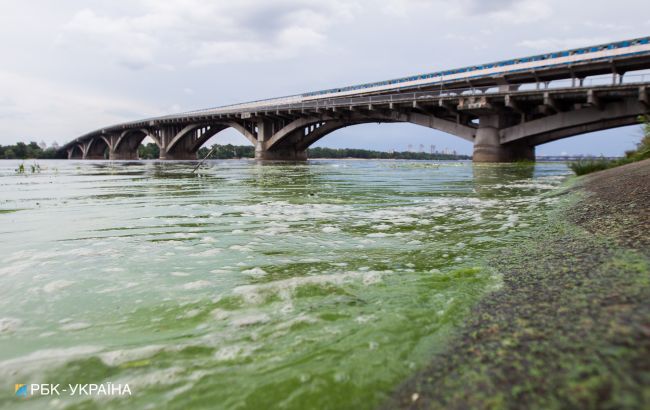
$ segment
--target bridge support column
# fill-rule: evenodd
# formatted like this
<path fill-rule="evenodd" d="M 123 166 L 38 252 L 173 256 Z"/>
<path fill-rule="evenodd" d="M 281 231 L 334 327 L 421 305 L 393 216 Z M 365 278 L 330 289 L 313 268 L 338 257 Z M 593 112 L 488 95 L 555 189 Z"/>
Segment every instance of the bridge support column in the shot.
<path fill-rule="evenodd" d="M 139 158 L 138 154 L 137 149 L 134 151 L 119 151 L 121 152 L 111 150 L 109 153 L 109 160 L 119 161 L 124 160 L 138 160 Z"/>
<path fill-rule="evenodd" d="M 108 149 L 108 144 L 100 137 L 96 137 L 82 144 L 81 148 L 83 153 L 82 159 L 87 160 L 105 160 L 105 153 Z"/>
<path fill-rule="evenodd" d="M 138 151 L 138 147 L 140 143 L 140 139 L 127 138 L 121 141 L 119 134 L 112 134 L 107 137 L 109 141 L 109 160 L 114 160 L 118 161 L 123 160 L 139 160 Z"/>
<path fill-rule="evenodd" d="M 479 117 L 479 127 L 476 134 L 473 153 L 473 162 L 512 162 L 525 160 L 530 161 L 535 161 L 535 148 L 526 144 L 526 141 L 506 144 L 501 144 L 499 132 L 504 125 L 502 116 L 498 114 L 491 114 Z"/>
<path fill-rule="evenodd" d="M 69 160 L 74 159 L 83 159 L 83 150 L 81 146 L 79 145 L 73 145 L 72 147 L 67 149 L 67 157 Z"/>
<path fill-rule="evenodd" d="M 264 120 L 257 123 L 257 141 L 255 149 L 255 159 L 258 160 L 281 161 L 303 161 L 307 159 L 307 154 L 306 150 L 302 150 L 297 148 L 296 144 L 289 141 L 281 147 L 278 147 L 271 150 L 266 149 L 266 145 L 269 140 L 277 130 L 274 129 L 274 125 L 272 121 Z"/>
<path fill-rule="evenodd" d="M 260 151 L 256 150 L 255 155 L 256 160 L 283 161 L 303 161 L 307 160 L 307 154 L 306 150 L 299 150 L 294 147 L 288 147 L 286 148 Z"/>
<path fill-rule="evenodd" d="M 192 141 L 188 138 L 182 139 L 175 144 L 170 150 L 169 146 L 179 130 L 172 127 L 166 127 L 162 129 L 160 155 L 161 160 L 197 160 L 197 152 L 192 150 Z"/>

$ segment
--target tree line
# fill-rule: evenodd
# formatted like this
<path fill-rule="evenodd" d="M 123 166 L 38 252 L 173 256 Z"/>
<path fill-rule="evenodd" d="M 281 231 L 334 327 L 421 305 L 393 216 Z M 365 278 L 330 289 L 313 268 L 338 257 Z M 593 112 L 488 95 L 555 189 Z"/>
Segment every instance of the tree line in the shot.
<path fill-rule="evenodd" d="M 35 142 L 31 142 L 27 144 L 23 142 L 19 142 L 13 145 L 0 146 L 0 158 L 7 159 L 54 159 L 67 158 L 67 156 L 54 147 L 50 147 L 43 149 Z"/>
<path fill-rule="evenodd" d="M 359 149 L 345 148 L 341 149 L 317 147 L 307 149 L 309 158 L 350 158 L 373 159 L 396 159 L 419 160 L 444 160 L 471 159 L 471 156 L 438 153 L 410 152 L 389 152 Z M 0 158 L 5 159 L 67 159 L 66 153 L 53 147 L 43 149 L 35 142 L 26 143 L 20 142 L 13 145 L 0 146 Z M 202 160 L 213 148 L 214 150 L 209 158 L 216 159 L 254 158 L 255 150 L 254 146 L 241 146 L 229 144 L 223 145 L 215 144 L 211 147 L 201 147 L 196 156 Z M 138 155 L 140 159 L 159 159 L 160 149 L 155 143 L 141 144 L 138 149 Z"/>
<path fill-rule="evenodd" d="M 419 160 L 447 160 L 470 159 L 472 157 L 465 155 L 458 155 L 438 153 L 410 152 L 411 151 L 399 152 L 389 152 L 359 149 L 345 148 L 341 149 L 316 147 L 307 149 L 308 158 L 314 159 L 323 158 L 349 158 L 372 159 L 396 159 Z M 202 147 L 198 152 L 198 158 L 203 158 L 214 148 L 210 158 L 217 159 L 249 158 L 254 158 L 255 150 L 254 146 L 236 146 L 231 144 L 223 145 L 216 144 L 211 147 Z"/>

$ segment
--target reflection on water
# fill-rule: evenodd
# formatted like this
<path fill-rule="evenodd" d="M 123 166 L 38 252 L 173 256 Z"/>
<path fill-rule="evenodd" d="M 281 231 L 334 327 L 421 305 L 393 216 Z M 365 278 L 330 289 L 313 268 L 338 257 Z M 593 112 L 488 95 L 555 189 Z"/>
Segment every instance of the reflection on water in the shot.
<path fill-rule="evenodd" d="M 486 292 L 499 286 L 499 274 L 482 265 L 482 258 L 496 247 L 513 242 L 554 199 L 544 194 L 556 188 L 568 172 L 563 164 L 480 166 L 457 162 L 359 161 L 312 161 L 305 164 L 261 165 L 251 161 L 210 161 L 194 176 L 190 163 L 41 161 L 42 173 L 16 175 L 17 161 L 0 161 L 0 282 L 0 376 L 9 383 L 129 383 L 133 394 L 130 398 L 33 398 L 18 402 L 8 389 L 0 392 L 0 406 L 31 408 L 74 406 L 116 408 L 166 405 L 171 408 L 371 408 L 443 345 L 448 329 L 461 322 L 469 306 Z"/>

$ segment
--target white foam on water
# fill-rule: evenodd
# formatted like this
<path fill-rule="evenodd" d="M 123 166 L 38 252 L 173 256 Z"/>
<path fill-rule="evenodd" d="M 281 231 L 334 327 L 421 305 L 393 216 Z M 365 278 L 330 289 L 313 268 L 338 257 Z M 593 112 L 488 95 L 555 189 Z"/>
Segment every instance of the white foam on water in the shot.
<path fill-rule="evenodd" d="M 376 316 L 374 315 L 360 315 L 356 317 L 355 317 L 354 321 L 359 324 L 363 324 L 367 323 L 371 321 L 375 321 L 376 320 Z"/>
<path fill-rule="evenodd" d="M 46 293 L 54 293 L 71 286 L 76 283 L 74 281 L 64 280 L 56 280 L 47 284 L 43 287 L 43 291 Z"/>
<path fill-rule="evenodd" d="M 177 232 L 172 235 L 172 237 L 176 238 L 187 239 L 193 238 L 197 236 L 197 234 L 190 232 Z"/>
<path fill-rule="evenodd" d="M 14 318 L 8 317 L 4 317 L 6 318 L 0 318 L 0 334 L 7 333 L 11 333 L 16 331 L 20 326 L 23 322 L 21 319 Z"/>
<path fill-rule="evenodd" d="M 102 353 L 98 355 L 101 361 L 108 366 L 114 367 L 129 362 L 148 358 L 164 350 L 163 345 L 149 345 L 132 349 L 120 349 Z"/>
<path fill-rule="evenodd" d="M 372 238 L 381 238 L 389 236 L 390 235 L 382 232 L 378 232 L 376 233 L 371 233 L 366 235 L 367 237 Z"/>
<path fill-rule="evenodd" d="M 242 252 L 251 252 L 253 251 L 250 247 L 246 246 L 238 245 L 233 245 L 228 248 L 231 250 Z"/>
<path fill-rule="evenodd" d="M 215 320 L 220 321 L 229 318 L 231 314 L 230 312 L 223 309 L 217 308 L 215 308 L 215 309 L 211 311 L 211 315 Z"/>
<path fill-rule="evenodd" d="M 266 299 L 264 295 L 271 294 L 276 294 L 283 300 L 290 300 L 293 294 L 298 287 L 308 285 L 322 285 L 327 284 L 340 285 L 355 280 L 360 280 L 365 285 L 370 285 L 378 283 L 382 280 L 382 274 L 389 274 L 394 272 L 388 270 L 386 271 L 378 271 L 358 272 L 356 271 L 341 273 L 296 277 L 260 284 L 239 286 L 233 289 L 233 294 L 241 297 L 244 302 L 250 304 L 260 304 Z"/>
<path fill-rule="evenodd" d="M 199 309 L 192 309 L 179 316 L 176 318 L 183 319 L 190 319 L 195 317 L 202 313 L 203 312 Z"/>
<path fill-rule="evenodd" d="M 152 386 L 167 385 L 178 383 L 180 381 L 185 369 L 179 366 L 174 366 L 167 368 L 153 371 L 143 374 L 130 374 L 120 379 L 112 381 L 113 385 L 124 384 L 128 384 L 132 392 L 135 391 L 140 391 Z M 106 396 L 96 395 L 97 396 L 91 396 L 96 400 L 105 400 Z"/>
<path fill-rule="evenodd" d="M 188 256 L 196 257 L 200 257 L 213 256 L 218 254 L 222 252 L 222 248 L 213 248 L 201 252 L 188 254 L 190 255 Z"/>
<path fill-rule="evenodd" d="M 117 267 L 113 267 L 111 268 L 106 268 L 102 269 L 102 271 L 107 272 L 124 272 L 125 270 L 125 269 Z"/>
<path fill-rule="evenodd" d="M 555 189 L 558 185 L 552 185 L 547 183 L 539 182 L 519 182 L 521 183 L 499 184 L 494 185 L 494 188 L 499 189 L 529 189 L 546 190 Z"/>
<path fill-rule="evenodd" d="M 230 270 L 222 269 L 213 269 L 215 270 L 211 270 L 210 273 L 217 274 L 227 274 L 232 272 Z"/>
<path fill-rule="evenodd" d="M 10 375 L 14 375 L 23 373 L 27 373 L 34 370 L 42 370 L 44 363 L 51 365 L 55 363 L 64 363 L 82 357 L 86 357 L 101 351 L 103 349 L 98 346 L 87 345 L 85 346 L 76 346 L 67 348 L 49 349 L 38 350 L 26 355 L 0 362 L 0 374 L 5 375 L 5 379 Z"/>
<path fill-rule="evenodd" d="M 341 230 L 340 228 L 333 226 L 326 226 L 322 228 L 322 231 L 325 233 L 333 233 L 340 232 Z"/>
<path fill-rule="evenodd" d="M 201 289 L 212 286 L 212 282 L 210 282 L 206 280 L 197 280 L 199 281 L 190 282 L 183 285 L 183 289 L 188 290 L 196 290 Z"/>
<path fill-rule="evenodd" d="M 11 277 L 22 273 L 25 271 L 29 270 L 34 266 L 33 262 L 27 261 L 22 262 L 14 264 L 0 268 L 0 276 L 6 276 Z"/>
<path fill-rule="evenodd" d="M 262 269 L 263 268 L 257 267 L 255 267 L 250 269 L 242 271 L 243 274 L 255 277 L 262 277 L 267 275 L 267 272 Z"/>
<path fill-rule="evenodd" d="M 369 285 L 373 285 L 381 282 L 383 278 L 381 273 L 376 271 L 370 271 L 372 272 L 368 272 L 364 273 L 362 280 L 362 283 L 367 286 Z"/>
<path fill-rule="evenodd" d="M 296 310 L 292 302 L 285 304 L 279 309 L 279 313 L 283 314 L 284 315 L 293 313 Z"/>
<path fill-rule="evenodd" d="M 268 323 L 270 320 L 270 315 L 263 313 L 253 313 L 241 315 L 231 318 L 231 324 L 237 327 L 243 327 L 261 324 Z"/>
<path fill-rule="evenodd" d="M 189 273 L 185 272 L 177 271 L 175 271 L 170 273 L 171 276 L 182 277 L 186 277 L 190 275 Z"/>
<path fill-rule="evenodd" d="M 220 361 L 231 361 L 240 358 L 249 356 L 254 350 L 250 347 L 245 347 L 237 345 L 232 345 L 230 346 L 225 346 L 219 349 L 214 355 L 215 360 Z"/>
<path fill-rule="evenodd" d="M 71 323 L 65 324 L 59 328 L 61 329 L 59 330 L 66 331 L 77 331 L 87 329 L 93 326 L 89 323 L 85 322 L 73 322 Z"/>
<path fill-rule="evenodd" d="M 318 319 L 308 315 L 303 312 L 294 318 L 286 321 L 282 322 L 276 326 L 276 329 L 281 330 L 287 329 L 297 324 L 313 324 L 318 322 Z"/>

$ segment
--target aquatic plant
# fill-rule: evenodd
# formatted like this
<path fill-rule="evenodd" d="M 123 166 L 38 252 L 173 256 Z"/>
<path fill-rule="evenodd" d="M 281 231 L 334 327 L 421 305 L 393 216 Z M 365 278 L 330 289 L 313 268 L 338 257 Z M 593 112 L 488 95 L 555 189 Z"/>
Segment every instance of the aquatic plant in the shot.
<path fill-rule="evenodd" d="M 578 176 L 585 175 L 590 173 L 607 169 L 613 167 L 617 161 L 613 160 L 609 160 L 604 158 L 598 158 L 594 159 L 590 159 L 574 161 L 568 164 L 569 168 Z"/>
<path fill-rule="evenodd" d="M 635 150 L 626 151 L 625 157 L 614 160 L 608 160 L 604 158 L 581 160 L 568 163 L 568 165 L 574 172 L 578 176 L 619 166 L 643 160 L 650 158 L 650 116 L 640 116 L 638 121 L 644 124 L 644 134 L 641 140 L 637 145 Z"/>

